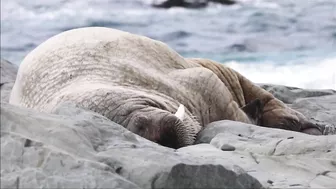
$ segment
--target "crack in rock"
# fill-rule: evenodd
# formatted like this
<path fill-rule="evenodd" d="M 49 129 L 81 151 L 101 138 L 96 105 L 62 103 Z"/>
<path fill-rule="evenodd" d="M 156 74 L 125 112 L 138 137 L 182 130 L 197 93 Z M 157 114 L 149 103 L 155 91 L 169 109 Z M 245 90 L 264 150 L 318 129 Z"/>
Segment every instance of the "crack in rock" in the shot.
<path fill-rule="evenodd" d="M 260 163 L 257 159 L 255 155 L 253 155 L 255 154 L 251 152 L 249 153 L 253 160 L 258 164 Z"/>
<path fill-rule="evenodd" d="M 317 174 L 316 176 L 322 175 L 325 176 L 332 171 L 324 171 L 322 172 Z"/>
<path fill-rule="evenodd" d="M 275 152 L 277 147 L 283 140 L 282 138 L 281 140 L 280 140 L 276 143 L 274 148 L 272 152 L 271 151 L 270 155 L 274 155 Z"/>

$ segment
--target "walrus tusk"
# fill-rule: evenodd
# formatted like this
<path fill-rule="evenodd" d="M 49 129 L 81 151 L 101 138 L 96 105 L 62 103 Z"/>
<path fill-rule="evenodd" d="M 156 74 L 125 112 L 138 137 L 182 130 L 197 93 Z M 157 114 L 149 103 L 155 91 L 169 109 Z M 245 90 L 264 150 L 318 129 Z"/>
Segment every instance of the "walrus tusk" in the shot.
<path fill-rule="evenodd" d="M 185 110 L 184 105 L 180 104 L 178 110 L 176 111 L 175 116 L 181 120 L 182 122 L 184 118 Z"/>

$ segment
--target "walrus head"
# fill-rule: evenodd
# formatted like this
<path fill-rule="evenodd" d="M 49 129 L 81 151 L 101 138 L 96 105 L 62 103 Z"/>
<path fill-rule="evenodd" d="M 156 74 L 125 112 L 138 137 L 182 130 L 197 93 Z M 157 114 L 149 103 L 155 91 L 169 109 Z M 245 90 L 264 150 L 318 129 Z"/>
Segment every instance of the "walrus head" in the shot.
<path fill-rule="evenodd" d="M 193 144 L 195 137 L 197 133 L 197 127 L 200 127 L 198 122 L 189 117 L 185 116 L 185 108 L 181 104 L 175 114 L 159 109 L 154 108 L 152 111 L 140 112 L 133 115 L 131 120 L 127 128 L 131 131 L 149 140 L 157 143 L 164 146 L 176 149 L 184 146 Z"/>
<path fill-rule="evenodd" d="M 304 115 L 299 112 L 292 109 L 285 105 L 281 106 L 271 106 L 274 105 L 272 102 L 269 102 L 266 108 L 264 108 L 263 113 L 261 118 L 261 122 L 260 122 L 262 126 L 270 127 L 301 132 L 313 135 L 322 135 L 322 132 L 320 127 L 319 127 L 314 123 L 308 120 Z"/>

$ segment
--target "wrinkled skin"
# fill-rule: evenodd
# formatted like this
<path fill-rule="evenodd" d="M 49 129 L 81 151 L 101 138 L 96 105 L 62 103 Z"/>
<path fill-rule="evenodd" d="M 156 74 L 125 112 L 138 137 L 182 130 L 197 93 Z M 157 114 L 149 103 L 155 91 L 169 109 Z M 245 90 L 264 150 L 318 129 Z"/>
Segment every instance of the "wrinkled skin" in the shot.
<path fill-rule="evenodd" d="M 46 112 L 52 112 L 61 102 L 70 101 L 82 107 L 96 112 L 123 126 L 133 132 L 150 140 L 169 147 L 176 148 L 193 144 L 196 135 L 202 127 L 211 122 L 225 119 L 298 131 L 304 131 L 312 126 L 303 115 L 291 109 L 267 92 L 251 82 L 237 72 L 223 65 L 210 60 L 202 59 L 187 59 L 182 57 L 163 43 L 144 37 L 106 28 L 94 27 L 71 30 L 60 34 L 51 38 L 29 53 L 20 66 L 15 84 L 10 97 L 10 103 Z M 181 103 L 185 110 L 182 117 L 174 115 Z"/>

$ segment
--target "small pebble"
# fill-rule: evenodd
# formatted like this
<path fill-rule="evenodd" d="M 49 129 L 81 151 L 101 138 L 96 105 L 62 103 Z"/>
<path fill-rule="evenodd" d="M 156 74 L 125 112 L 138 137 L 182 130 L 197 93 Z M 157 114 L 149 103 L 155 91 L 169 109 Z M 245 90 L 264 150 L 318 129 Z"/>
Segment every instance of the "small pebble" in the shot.
<path fill-rule="evenodd" d="M 231 145 L 227 144 L 223 144 L 225 145 L 222 145 L 221 150 L 224 151 L 235 151 L 235 147 Z"/>
<path fill-rule="evenodd" d="M 271 180 L 267 180 L 267 183 L 272 184 L 273 184 L 273 181 Z"/>
<path fill-rule="evenodd" d="M 122 168 L 123 167 L 117 167 L 115 171 L 117 174 L 121 174 Z"/>

